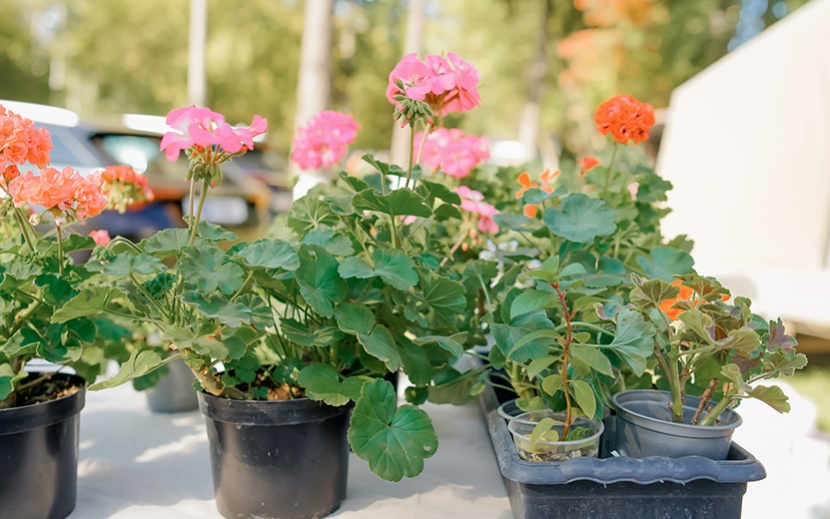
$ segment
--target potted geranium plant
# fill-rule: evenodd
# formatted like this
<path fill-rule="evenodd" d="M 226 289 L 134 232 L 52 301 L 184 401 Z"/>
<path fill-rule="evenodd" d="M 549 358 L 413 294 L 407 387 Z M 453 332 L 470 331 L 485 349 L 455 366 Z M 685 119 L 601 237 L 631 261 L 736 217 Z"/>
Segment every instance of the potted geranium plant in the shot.
<path fill-rule="evenodd" d="M 636 457 L 655 455 L 674 457 L 697 454 L 715 459 L 725 459 L 730 451 L 732 431 L 741 423 L 740 418 L 732 409 L 744 398 L 757 398 L 782 413 L 790 410 L 788 399 L 779 386 L 755 385 L 762 381 L 793 373 L 807 365 L 807 357 L 795 350 L 796 340 L 786 333 L 780 319 L 766 322 L 751 312 L 749 300 L 740 296 L 729 302 L 729 292 L 714 279 L 693 275 L 683 275 L 671 283 L 659 279 L 645 280 L 634 276 L 635 289 L 631 293 L 631 303 L 644 319 L 633 326 L 653 340 L 658 387 L 667 387 L 668 391 L 641 390 L 625 391 L 613 396 L 618 413 L 617 447 L 620 453 Z"/>
<path fill-rule="evenodd" d="M 563 166 L 562 171 L 519 175 L 518 207 L 505 205 L 494 220 L 506 232 L 499 239 L 519 239 L 528 250 L 514 259 L 540 261 L 543 268 L 514 265 L 493 282 L 488 324 L 497 342 L 485 359 L 491 370 L 491 385 L 514 389 L 518 397 L 514 411 L 541 409 L 568 409 L 562 379 L 586 381 L 594 401 L 587 405 L 599 419 L 599 409 L 612 406 L 612 394 L 631 387 L 652 387 L 651 371 L 655 366 L 653 324 L 631 304 L 635 287 L 631 274 L 671 282 L 675 275 L 692 275 L 691 243 L 684 236 L 668 241 L 660 234 L 659 219 L 670 210 L 660 205 L 671 185 L 637 162 L 634 149 L 623 145 L 644 140 L 653 121 L 653 108 L 629 96 L 617 96 L 599 106 L 595 118 L 599 132 L 610 133 L 614 141 L 610 155 L 601 160 L 590 157 Z M 516 518 L 564 518 L 587 514 L 600 517 L 610 509 L 618 516 L 680 516 L 693 509 L 696 517 L 739 518 L 746 482 L 764 478 L 763 467 L 747 452 L 733 445 L 729 461 L 702 463 L 700 458 L 686 459 L 613 457 L 616 417 L 609 415 L 600 459 L 582 457 L 558 463 L 525 463 L 520 457 L 504 419 L 497 413 L 495 399 L 488 390 L 480 399 L 487 413 L 489 431 Z M 563 373 L 561 364 L 570 321 L 570 368 Z M 543 440 L 548 423 L 535 427 L 537 439 Z M 520 303 L 520 307 L 545 309 L 524 314 L 512 307 Z M 573 391 L 569 395 L 578 407 L 583 407 Z M 564 303 L 559 300 L 559 291 L 565 291 Z"/>
<path fill-rule="evenodd" d="M 0 176 L 2 225 L 0 303 L 2 318 L 0 325 L 0 455 L 4 461 L 4 484 L 0 490 L 3 517 L 29 517 L 64 518 L 74 509 L 76 496 L 79 414 L 84 405 L 86 382 L 81 376 L 48 369 L 44 371 L 27 365 L 34 359 L 72 367 L 92 381 L 102 366 L 84 360 L 84 349 L 99 339 L 112 339 L 119 333 L 104 319 L 78 318 L 55 324 L 50 320 L 77 292 L 90 275 L 83 266 L 74 264 L 67 253 L 94 247 L 94 241 L 88 237 L 67 233 L 68 226 L 100 213 L 108 203 L 100 174 L 83 177 L 70 167 L 60 171 L 47 167 L 52 146 L 49 133 L 32 122 L 0 106 Z M 20 168 L 41 170 L 37 175 L 30 170 L 21 175 Z"/>

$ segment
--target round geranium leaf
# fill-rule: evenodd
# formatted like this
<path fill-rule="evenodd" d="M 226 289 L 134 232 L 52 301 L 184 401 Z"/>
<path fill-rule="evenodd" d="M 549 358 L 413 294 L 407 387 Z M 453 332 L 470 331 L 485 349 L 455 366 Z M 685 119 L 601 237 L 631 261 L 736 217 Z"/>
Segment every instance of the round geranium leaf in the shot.
<path fill-rule="evenodd" d="M 614 211 L 606 206 L 603 201 L 589 197 L 580 193 L 568 195 L 562 202 L 561 209 L 549 208 L 544 212 L 544 222 L 552 232 L 573 242 L 582 243 L 591 243 L 596 237 L 611 235 L 616 229 L 616 215 Z"/>
<path fill-rule="evenodd" d="M 396 408 L 397 396 L 392 384 L 382 378 L 363 384 L 360 397 L 353 411 L 348 434 L 348 439 L 354 452 L 362 459 L 368 462 L 371 470 L 381 478 L 391 481 L 400 481 L 404 476 L 413 477 L 422 472 L 425 459 L 431 457 L 437 449 L 438 441 L 430 418 L 424 411 L 415 406 L 406 404 Z"/>

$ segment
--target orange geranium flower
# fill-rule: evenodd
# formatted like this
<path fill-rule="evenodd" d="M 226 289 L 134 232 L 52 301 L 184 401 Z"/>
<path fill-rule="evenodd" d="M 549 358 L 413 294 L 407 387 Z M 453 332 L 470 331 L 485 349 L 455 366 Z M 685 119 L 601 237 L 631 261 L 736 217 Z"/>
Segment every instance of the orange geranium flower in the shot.
<path fill-rule="evenodd" d="M 579 176 L 582 177 L 590 170 L 600 164 L 600 160 L 598 158 L 591 156 L 587 156 L 579 161 L 580 171 Z"/>
<path fill-rule="evenodd" d="M 685 310 L 671 307 L 678 301 L 689 301 L 695 292 L 690 287 L 682 285 L 682 281 L 678 279 L 672 282 L 673 286 L 679 287 L 680 291 L 677 297 L 665 299 L 660 305 L 660 309 L 673 321 L 678 319 L 680 314 Z"/>
<path fill-rule="evenodd" d="M 598 131 L 603 135 L 610 133 L 616 141 L 622 144 L 626 144 L 630 141 L 636 144 L 649 138 L 649 130 L 655 123 L 654 110 L 651 105 L 644 103 L 629 95 L 618 95 L 600 104 L 595 113 L 594 118 Z"/>
<path fill-rule="evenodd" d="M 549 169 L 547 169 L 540 174 L 541 185 L 533 183 L 529 173 L 525 172 L 521 173 L 518 178 L 518 182 L 522 187 L 516 195 L 516 199 L 521 199 L 525 192 L 533 188 L 538 188 L 549 194 L 555 190 L 549 184 L 554 178 L 560 174 L 560 169 L 553 172 Z M 526 204 L 523 211 L 528 218 L 534 218 L 538 211 L 537 204 Z"/>

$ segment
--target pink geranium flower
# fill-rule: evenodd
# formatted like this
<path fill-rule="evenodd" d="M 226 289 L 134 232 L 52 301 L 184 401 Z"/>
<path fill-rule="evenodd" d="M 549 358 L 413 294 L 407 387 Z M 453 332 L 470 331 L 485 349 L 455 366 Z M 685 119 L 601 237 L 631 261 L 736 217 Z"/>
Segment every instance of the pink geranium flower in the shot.
<path fill-rule="evenodd" d="M 461 208 L 467 211 L 478 215 L 477 228 L 482 232 L 496 234 L 500 229 L 493 219 L 494 214 L 498 214 L 498 210 L 492 205 L 484 201 L 484 197 L 480 192 L 473 190 L 466 186 L 455 187 L 455 191 L 461 198 Z"/>
<path fill-rule="evenodd" d="M 167 115 L 166 123 L 175 130 L 165 134 L 160 145 L 160 149 L 165 152 L 166 156 L 169 161 L 177 160 L 181 151 L 194 147 L 198 149 L 218 146 L 223 151 L 230 154 L 236 154 L 244 148 L 253 150 L 253 137 L 267 132 L 267 121 L 259 116 L 255 116 L 250 126 L 246 128 L 235 128 L 226 122 L 223 115 L 204 107 L 188 106 L 173 110 Z"/>
<path fill-rule="evenodd" d="M 422 163 L 434 170 L 439 170 L 455 178 L 465 178 L 480 162 L 489 158 L 489 139 L 472 135 L 466 135 L 460 129 L 449 129 L 439 128 L 429 134 L 421 152 L 420 144 L 423 140 L 423 133 L 418 133 L 415 138 L 416 146 L 415 154 L 420 153 Z"/>
<path fill-rule="evenodd" d="M 100 246 L 106 246 L 111 240 L 110 236 L 106 230 L 100 229 L 102 230 L 94 230 L 89 232 L 89 236 L 92 237 L 96 244 Z"/>
<path fill-rule="evenodd" d="M 415 54 L 406 55 L 396 66 L 389 75 L 389 82 L 386 93 L 387 99 L 397 107 L 401 105 L 394 97 L 404 95 L 411 99 L 428 103 L 437 115 L 444 116 L 452 112 L 464 112 L 480 105 L 480 96 L 477 90 L 480 75 L 473 65 L 465 61 L 456 53 L 449 53 L 447 58 L 436 55 L 427 55 L 424 61 L 419 60 Z"/>
<path fill-rule="evenodd" d="M 346 152 L 347 146 L 355 140 L 357 133 L 360 128 L 351 115 L 334 111 L 324 111 L 313 118 L 304 126 L 299 128 L 297 134 L 292 141 L 292 148 L 291 159 L 299 165 L 302 170 L 325 168 L 339 161 Z"/>

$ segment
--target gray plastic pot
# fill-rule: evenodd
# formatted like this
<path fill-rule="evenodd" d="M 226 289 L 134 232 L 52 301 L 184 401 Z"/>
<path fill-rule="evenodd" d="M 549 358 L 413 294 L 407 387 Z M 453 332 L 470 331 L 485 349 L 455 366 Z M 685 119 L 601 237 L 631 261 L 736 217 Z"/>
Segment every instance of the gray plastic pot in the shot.
<path fill-rule="evenodd" d="M 621 392 L 613 396 L 613 402 L 617 409 L 616 449 L 619 454 L 639 458 L 651 456 L 663 456 L 673 458 L 694 455 L 702 456 L 715 460 L 725 460 L 729 454 L 733 432 L 742 422 L 740 416 L 732 410 L 727 409 L 720 415 L 719 424 L 711 426 L 689 425 L 699 405 L 699 398 L 687 395 L 684 400 L 683 413 L 684 424 L 673 423 L 669 406 L 671 399 L 670 392 L 653 390 L 631 390 Z"/>
<path fill-rule="evenodd" d="M 168 373 L 160 378 L 156 386 L 145 391 L 148 408 L 155 413 L 176 413 L 193 411 L 199 408 L 196 392 L 193 387 L 194 376 L 191 370 L 182 359 L 178 359 L 167 365 Z"/>

